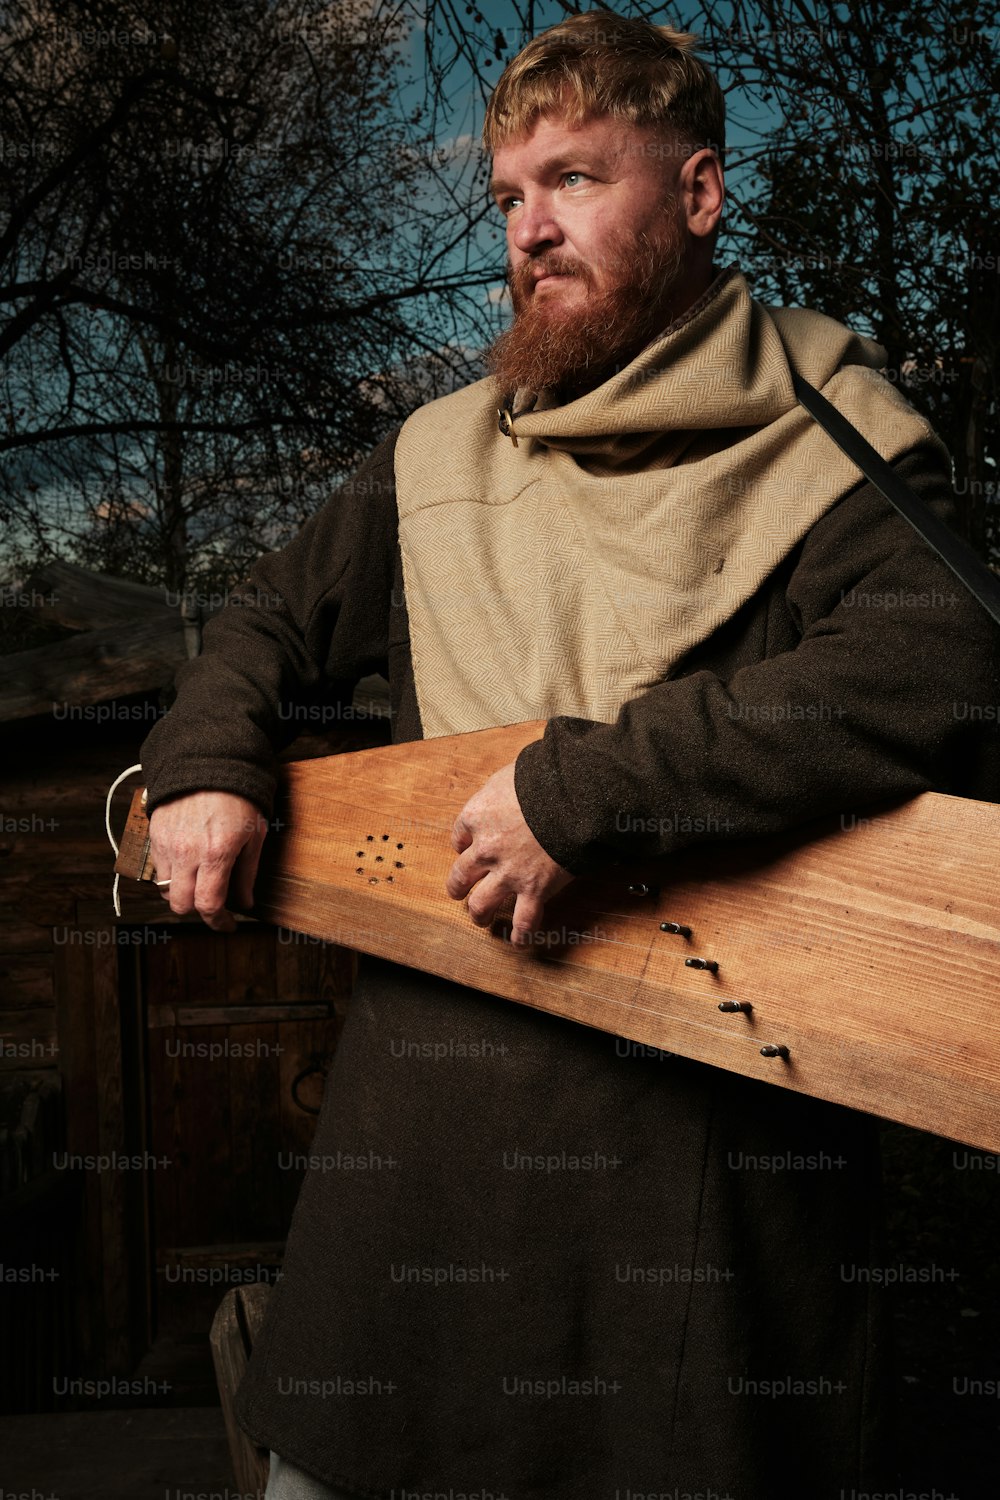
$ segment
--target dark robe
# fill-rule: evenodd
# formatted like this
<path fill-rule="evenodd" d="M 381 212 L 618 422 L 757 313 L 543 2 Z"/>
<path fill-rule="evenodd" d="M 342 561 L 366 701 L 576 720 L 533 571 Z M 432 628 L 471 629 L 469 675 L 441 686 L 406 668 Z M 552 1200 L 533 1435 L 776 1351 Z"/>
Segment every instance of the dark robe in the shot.
<path fill-rule="evenodd" d="M 412 1492 L 513 1500 L 683 1500 L 836 1500 L 893 1483 L 885 1330 L 879 1286 L 858 1277 L 856 1268 L 881 1265 L 877 1128 L 869 1117 L 647 1048 L 385 962 L 365 959 L 328 1080 L 309 1171 L 291 1226 L 283 1272 L 237 1401 L 240 1420 L 256 1441 L 349 1493 L 398 1499 Z M 995 799 L 1000 781 L 1000 740 L 982 707 L 997 700 L 1000 632 L 874 489 L 864 483 L 828 511 L 743 608 L 609 725 L 559 718 L 518 758 L 516 787 L 527 822 L 550 855 L 578 875 L 607 861 L 765 833 L 929 789 Z M 208 624 L 202 657 L 182 669 L 177 705 L 148 738 L 142 757 L 152 804 L 206 786 L 236 792 L 271 810 L 274 748 L 295 735 L 294 702 L 380 668 L 390 681 L 394 741 L 420 738 L 398 547 L 390 438 L 288 547 L 258 564 L 244 599 Z M 942 515 L 949 507 L 947 478 L 908 457 L 896 467 Z M 746 704 L 787 705 L 748 719 Z"/>

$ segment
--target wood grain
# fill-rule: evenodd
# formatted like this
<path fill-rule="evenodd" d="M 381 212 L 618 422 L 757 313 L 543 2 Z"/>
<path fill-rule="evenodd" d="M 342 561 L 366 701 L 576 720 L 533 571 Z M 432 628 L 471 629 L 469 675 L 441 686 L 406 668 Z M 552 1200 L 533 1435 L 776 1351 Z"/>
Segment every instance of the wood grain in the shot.
<path fill-rule="evenodd" d="M 536 723 L 285 765 L 277 835 L 268 839 L 257 888 L 256 913 L 287 928 L 386 958 L 661 1049 L 866 1111 L 991 1151 L 1000 1149 L 1000 894 L 995 860 L 1000 841 L 1000 806 L 931 793 L 866 817 L 814 823 L 792 835 L 749 843 L 705 845 L 666 861 L 612 865 L 600 879 L 577 880 L 548 905 L 543 930 L 526 951 L 504 941 L 501 924 L 482 930 L 444 892 L 453 820 L 469 795 L 543 729 Z M 690 938 L 663 933 L 662 921 L 690 927 Z M 750 1012 L 719 1012 L 723 1000 L 749 1003 Z M 717 973 L 686 966 L 691 957 L 718 963 Z M 787 1056 L 762 1056 L 765 1044 L 787 1049 Z M 629 891 L 644 882 L 650 895 Z"/>
<path fill-rule="evenodd" d="M 70 707 L 105 702 L 131 694 L 155 690 L 170 682 L 179 664 L 186 659 L 183 619 L 178 614 L 136 619 L 129 626 L 115 625 L 80 633 L 67 640 L 10 654 L 4 658 L 4 676 L 0 691 L 0 722 L 60 711 L 66 713 Z"/>
<path fill-rule="evenodd" d="M 211 1328 L 210 1341 L 237 1489 L 240 1495 L 261 1500 L 267 1484 L 269 1460 L 267 1451 L 256 1447 L 240 1426 L 234 1412 L 234 1398 L 247 1368 L 251 1351 L 264 1319 L 270 1288 L 262 1283 L 228 1290 L 220 1305 Z"/>

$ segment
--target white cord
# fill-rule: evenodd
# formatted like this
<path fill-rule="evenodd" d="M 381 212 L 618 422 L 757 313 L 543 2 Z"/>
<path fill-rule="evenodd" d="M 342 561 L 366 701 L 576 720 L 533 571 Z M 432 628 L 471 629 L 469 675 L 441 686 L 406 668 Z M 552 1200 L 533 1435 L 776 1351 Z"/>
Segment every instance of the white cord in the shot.
<path fill-rule="evenodd" d="M 111 825 L 111 805 L 113 796 L 118 787 L 131 775 L 142 770 L 142 763 L 137 763 L 121 773 L 112 784 L 108 792 L 106 800 L 105 822 L 108 839 L 117 858 L 119 850 L 119 845 L 114 836 Z M 113 884 L 113 900 L 115 913 L 118 917 L 122 916 L 119 893 L 120 875 L 116 873 Z"/>

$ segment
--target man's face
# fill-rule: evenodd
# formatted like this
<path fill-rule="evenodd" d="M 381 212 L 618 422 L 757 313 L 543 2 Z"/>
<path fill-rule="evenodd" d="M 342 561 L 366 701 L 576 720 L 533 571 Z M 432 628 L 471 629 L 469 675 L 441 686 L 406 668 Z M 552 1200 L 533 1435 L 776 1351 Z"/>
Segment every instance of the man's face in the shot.
<path fill-rule="evenodd" d="M 496 150 L 490 189 L 506 220 L 509 277 L 515 322 L 492 346 L 488 362 L 506 389 L 551 387 L 565 397 L 593 387 L 632 359 L 669 320 L 670 303 L 681 272 L 688 237 L 672 191 L 682 162 L 654 131 L 603 115 L 572 127 L 552 117 L 542 118 L 529 134 Z"/>

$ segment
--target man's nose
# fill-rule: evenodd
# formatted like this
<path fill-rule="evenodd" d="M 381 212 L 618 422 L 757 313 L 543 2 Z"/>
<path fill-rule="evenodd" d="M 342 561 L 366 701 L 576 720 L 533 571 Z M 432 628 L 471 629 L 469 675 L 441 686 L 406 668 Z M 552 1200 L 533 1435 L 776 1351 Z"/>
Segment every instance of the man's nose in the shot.
<path fill-rule="evenodd" d="M 553 211 L 548 195 L 535 197 L 527 196 L 514 216 L 511 232 L 511 244 L 524 254 L 531 254 L 562 243 L 563 235 Z"/>

